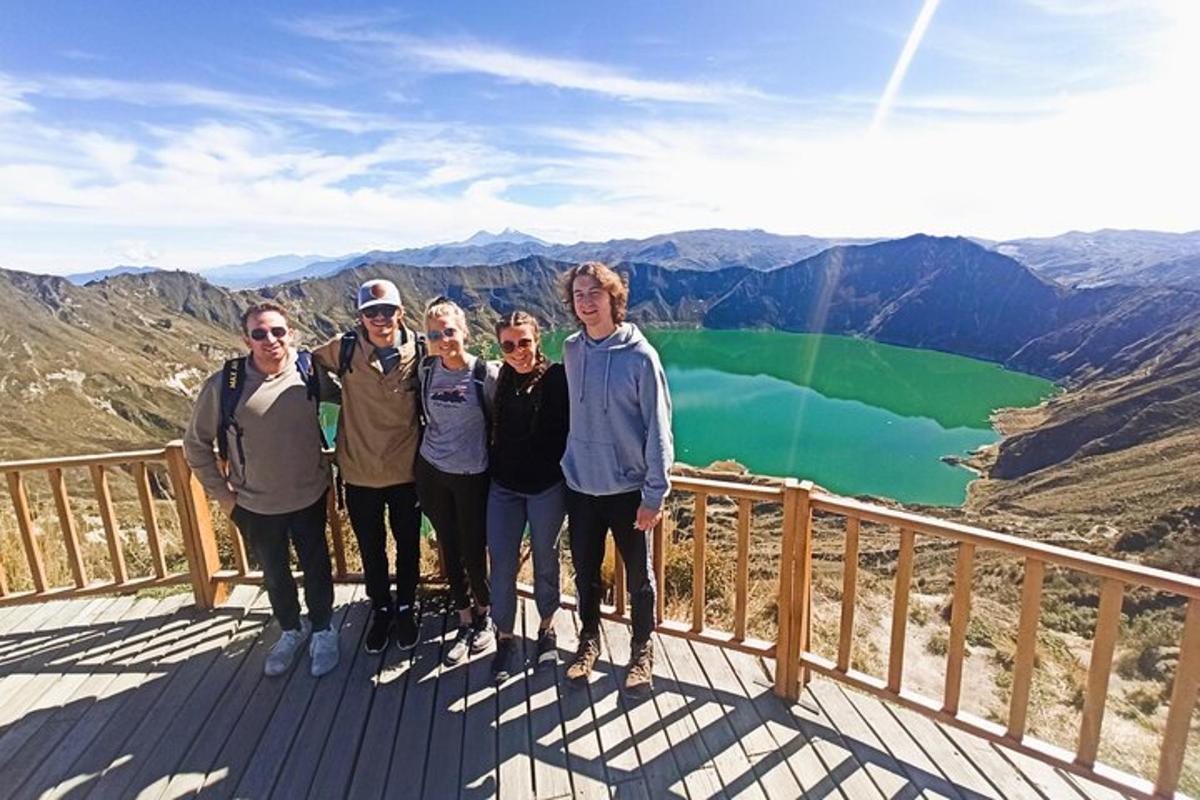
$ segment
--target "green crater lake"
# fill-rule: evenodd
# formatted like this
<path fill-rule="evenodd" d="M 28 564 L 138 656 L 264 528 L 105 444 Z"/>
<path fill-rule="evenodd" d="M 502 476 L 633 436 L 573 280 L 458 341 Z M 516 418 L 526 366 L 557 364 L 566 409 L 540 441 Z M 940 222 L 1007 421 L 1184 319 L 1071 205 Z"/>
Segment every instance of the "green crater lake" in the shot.
<path fill-rule="evenodd" d="M 644 331 L 661 355 L 672 394 L 677 460 L 702 467 L 719 460 L 735 460 L 756 473 L 809 479 L 835 492 L 848 495 L 868 494 L 929 505 L 960 505 L 973 472 L 941 461 L 944 455 L 962 456 L 1000 438 L 990 425 L 990 414 L 998 408 L 1035 405 L 1054 391 L 1051 381 L 1007 370 L 995 364 L 939 352 L 886 345 L 848 337 L 763 331 L 652 329 Z M 546 335 L 546 352 L 558 360 L 565 331 Z"/>

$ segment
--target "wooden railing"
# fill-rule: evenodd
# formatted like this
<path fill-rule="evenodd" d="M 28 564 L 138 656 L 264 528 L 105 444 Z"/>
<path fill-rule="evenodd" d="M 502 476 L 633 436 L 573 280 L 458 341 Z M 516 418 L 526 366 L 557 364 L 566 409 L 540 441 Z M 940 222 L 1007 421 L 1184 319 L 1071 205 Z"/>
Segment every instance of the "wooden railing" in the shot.
<path fill-rule="evenodd" d="M 1200 679 L 1200 580 L 1189 577 L 980 529 L 863 503 L 814 490 L 809 483 L 798 486 L 795 498 L 785 498 L 796 532 L 785 524 L 781 578 L 780 633 L 777 651 L 776 690 L 785 697 L 796 700 L 811 671 L 897 703 L 930 717 L 1127 793 L 1143 797 L 1173 797 L 1180 775 Z M 1096 761 L 1125 592 L 1129 587 L 1142 587 L 1186 598 L 1187 609 L 1166 726 L 1163 731 L 1155 780 L 1153 784 Z M 1076 750 L 1072 753 L 1027 735 L 1026 729 L 1046 566 L 1066 568 L 1100 579 L 1101 586 Z M 976 553 L 995 550 L 1024 560 L 1017 639 L 1007 723 L 1003 726 L 961 711 L 962 675 Z M 903 688 L 906 633 L 916 534 L 955 544 L 957 551 L 943 697 L 928 698 Z M 852 669 L 850 656 L 855 626 L 859 532 L 863 521 L 899 528 L 899 550 L 896 562 L 887 669 L 885 676 L 874 676 Z M 812 618 L 813 512 L 825 512 L 845 519 L 840 623 L 834 661 L 813 653 L 810 640 Z"/>
<path fill-rule="evenodd" d="M 674 493 L 692 497 L 690 620 L 664 619 L 665 554 L 669 546 L 687 546 L 685 536 L 677 544 L 669 515 L 653 532 L 652 558 L 657 586 L 659 632 L 740 650 L 775 660 L 775 691 L 795 701 L 813 671 L 1062 768 L 1139 797 L 1171 797 L 1178 783 L 1200 680 L 1200 580 L 835 496 L 793 479 L 766 485 L 729 482 L 675 475 Z M 0 605 L 190 582 L 197 606 L 209 609 L 222 602 L 232 584 L 261 582 L 261 573 L 251 570 L 240 536 L 232 537 L 233 569 L 221 568 L 208 497 L 187 465 L 178 441 L 156 450 L 2 463 L 33 590 L 12 593 L 0 561 Z M 1187 609 L 1171 700 L 1153 784 L 1096 761 L 1125 590 L 1137 586 L 1186 597 Z M 1102 580 L 1077 748 L 1073 754 L 1028 735 L 1026 729 L 1046 566 L 1071 569 Z M 979 551 L 998 551 L 1025 561 L 1008 718 L 1003 726 L 966 713 L 960 704 L 974 569 Z M 956 546 L 945 682 L 940 699 L 929 698 L 904 688 L 906 632 L 917 534 Z M 861 524 L 891 525 L 899 529 L 886 675 L 876 676 L 852 668 Z M 812 638 L 814 511 L 843 518 L 841 610 L 832 660 L 814 653 Z M 754 506 L 762 502 L 783 513 L 776 532 L 779 570 L 776 585 L 777 629 L 773 641 L 749 636 L 750 548 Z M 733 614 L 727 631 L 710 625 L 707 591 L 710 498 L 727 498 L 737 503 Z M 84 562 L 65 475 L 70 470 L 88 471 L 106 539 L 112 581 L 91 582 Z M 154 574 L 129 576 L 107 478 L 111 469 L 128 468 L 136 487 Z M 73 585 L 49 586 L 39 537 L 35 537 L 26 487 L 27 475 L 46 474 Z M 150 467 L 166 465 L 188 571 L 169 572 L 150 482 Z M 348 569 L 345 536 L 331 492 L 329 517 L 336 580 L 361 580 L 361 574 Z M 608 616 L 628 617 L 623 566 L 617 558 Z"/>
<path fill-rule="evenodd" d="M 175 443 L 160 449 L 98 455 L 2 462 L 0 467 L 5 479 L 32 589 L 21 592 L 11 591 L 6 565 L 0 562 L 0 605 L 100 593 L 132 591 L 151 587 L 193 582 L 198 603 L 209 607 L 220 599 L 220 590 L 211 581 L 200 587 L 196 567 L 203 564 L 202 552 L 206 545 L 197 529 L 208 517 L 201 490 L 183 458 L 181 445 Z M 119 467 L 128 470 L 135 486 L 149 551 L 152 575 L 129 575 L 109 480 L 110 473 Z M 76 515 L 68 488 L 68 476 L 81 471 L 88 473 L 98 513 L 104 532 L 111 580 L 94 581 L 84 558 Z M 48 573 L 42 539 L 35 535 L 34 516 L 29 493 L 29 478 L 44 474 L 52 496 L 58 530 L 72 584 L 53 586 Z M 175 498 L 189 571 L 169 572 L 163 550 L 163 537 L 151 485 L 151 465 L 165 465 Z"/>

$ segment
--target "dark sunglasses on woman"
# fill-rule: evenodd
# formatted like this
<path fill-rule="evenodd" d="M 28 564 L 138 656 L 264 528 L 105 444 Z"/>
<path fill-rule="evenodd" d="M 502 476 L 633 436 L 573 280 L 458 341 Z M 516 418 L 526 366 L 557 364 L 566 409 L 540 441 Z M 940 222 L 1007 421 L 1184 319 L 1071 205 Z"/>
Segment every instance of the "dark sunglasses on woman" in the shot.
<path fill-rule="evenodd" d="M 444 338 L 452 339 L 456 338 L 458 331 L 452 327 L 447 327 L 439 331 L 428 331 L 426 335 L 428 340 L 436 342 Z"/>
<path fill-rule="evenodd" d="M 287 335 L 288 329 L 284 327 L 273 327 L 269 328 L 257 328 L 250 331 L 248 336 L 255 341 L 264 341 L 269 335 L 273 336 L 276 340 L 281 340 Z"/>
<path fill-rule="evenodd" d="M 529 338 L 521 338 L 515 342 L 508 340 L 500 342 L 499 346 L 504 353 L 509 354 L 515 351 L 518 347 L 523 350 L 528 350 L 532 348 L 533 344 L 533 340 Z"/>

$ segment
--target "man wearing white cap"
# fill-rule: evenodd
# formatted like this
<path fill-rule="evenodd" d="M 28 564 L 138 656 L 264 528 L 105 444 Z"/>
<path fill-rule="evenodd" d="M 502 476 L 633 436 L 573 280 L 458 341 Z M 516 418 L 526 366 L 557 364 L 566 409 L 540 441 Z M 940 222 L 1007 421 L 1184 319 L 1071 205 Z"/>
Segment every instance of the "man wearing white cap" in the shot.
<path fill-rule="evenodd" d="M 314 360 L 322 368 L 339 376 L 342 386 L 342 405 L 336 440 L 336 459 L 345 488 L 346 507 L 362 556 L 367 592 L 375 612 L 363 643 L 368 653 L 385 651 L 393 631 L 400 648 L 409 649 L 417 643 L 418 630 L 414 614 L 415 593 L 419 575 L 419 537 L 421 514 L 414 483 L 414 460 L 420 442 L 418 397 L 415 374 L 423 349 L 416 333 L 404 325 L 404 308 L 397 288 L 393 282 L 376 278 L 360 285 L 356 297 L 358 323 L 353 330 L 334 338 L 314 351 Z M 396 598 L 391 594 L 386 549 L 385 516 L 396 545 Z"/>

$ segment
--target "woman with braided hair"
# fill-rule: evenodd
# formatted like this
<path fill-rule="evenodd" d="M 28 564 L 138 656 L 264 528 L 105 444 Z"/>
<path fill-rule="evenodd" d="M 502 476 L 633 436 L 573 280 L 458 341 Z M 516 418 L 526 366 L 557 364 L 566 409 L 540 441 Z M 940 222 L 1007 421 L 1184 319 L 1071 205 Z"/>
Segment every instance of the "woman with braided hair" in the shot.
<path fill-rule="evenodd" d="M 492 669 L 493 678 L 500 683 L 514 673 L 516 646 L 513 636 L 516 610 L 516 585 L 520 546 L 526 525 L 530 527 L 536 604 L 541 618 L 537 643 L 537 664 L 557 664 L 557 644 L 552 620 L 560 602 L 559 579 L 559 541 L 566 510 L 566 490 L 559 462 L 565 450 L 568 424 L 568 400 L 566 378 L 562 365 L 548 360 L 540 349 L 540 331 L 536 318 L 518 310 L 500 319 L 495 329 L 504 360 L 498 376 L 490 438 L 489 459 L 491 478 L 487 508 L 487 536 L 490 559 L 493 612 L 498 638 Z"/>

